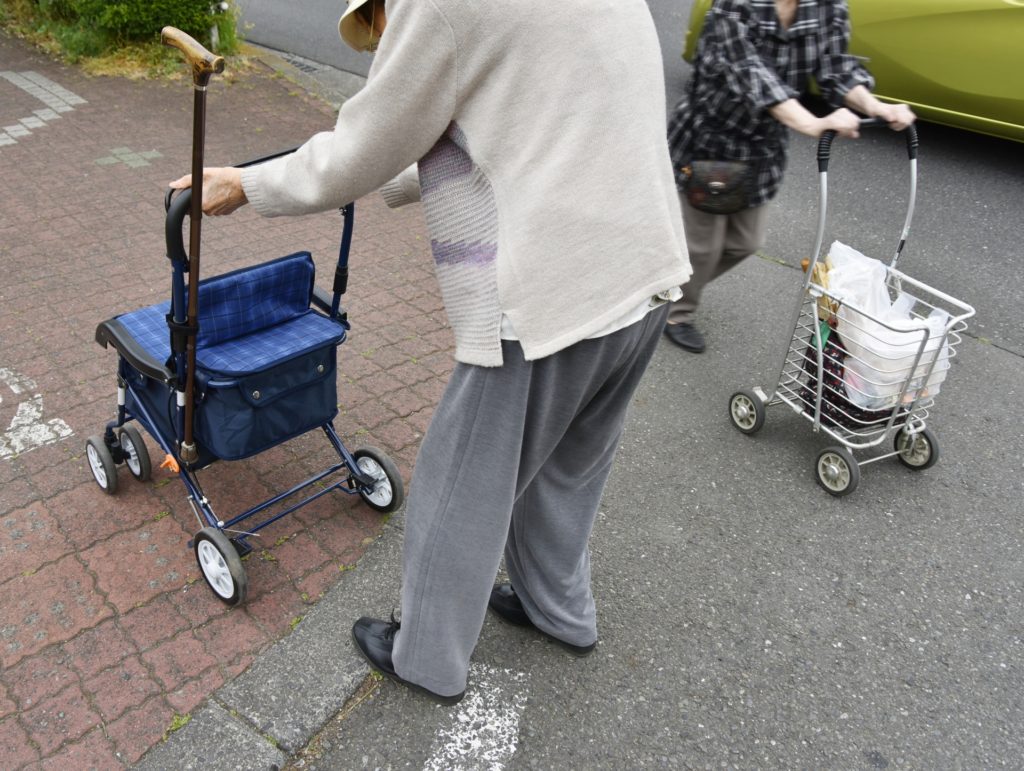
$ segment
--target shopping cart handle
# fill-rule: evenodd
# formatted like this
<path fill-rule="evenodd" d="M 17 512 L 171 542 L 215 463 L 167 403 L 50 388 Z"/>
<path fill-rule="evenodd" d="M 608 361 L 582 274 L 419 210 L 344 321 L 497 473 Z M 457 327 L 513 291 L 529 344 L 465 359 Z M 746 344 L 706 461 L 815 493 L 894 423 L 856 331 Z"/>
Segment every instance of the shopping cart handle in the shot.
<path fill-rule="evenodd" d="M 833 130 L 828 130 L 822 134 L 819 140 L 817 151 L 817 156 L 819 173 L 827 172 L 829 162 L 831 145 L 838 133 Z M 904 129 L 906 138 L 908 159 L 913 160 L 917 158 L 918 138 L 916 128 L 913 124 Z M 888 122 L 881 118 L 867 118 L 860 121 L 860 129 L 888 127 Z"/>

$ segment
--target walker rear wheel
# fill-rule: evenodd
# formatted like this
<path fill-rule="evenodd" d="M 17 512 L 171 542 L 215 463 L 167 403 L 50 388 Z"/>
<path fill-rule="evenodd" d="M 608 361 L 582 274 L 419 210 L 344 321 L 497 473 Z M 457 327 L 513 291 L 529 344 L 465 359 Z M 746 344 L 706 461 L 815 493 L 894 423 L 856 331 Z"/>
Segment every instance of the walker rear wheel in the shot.
<path fill-rule="evenodd" d="M 144 482 L 150 479 L 151 473 L 151 462 L 147 448 L 139 431 L 133 425 L 124 425 L 119 429 L 118 438 L 120 447 L 124 454 L 125 463 L 135 479 Z"/>
<path fill-rule="evenodd" d="M 909 469 L 919 471 L 929 468 L 935 464 L 939 457 L 939 448 L 935 436 L 929 429 L 925 428 L 913 435 L 905 428 L 896 434 L 894 444 L 898 460 Z"/>
<path fill-rule="evenodd" d="M 241 561 L 235 548 L 220 529 L 213 527 L 206 527 L 194 536 L 193 546 L 196 558 L 204 578 L 209 586 L 220 600 L 230 606 L 236 606 L 243 602 L 247 593 L 247 579 Z"/>
<path fill-rule="evenodd" d="M 404 500 L 404 486 L 397 468 L 388 455 L 373 447 L 365 447 L 354 451 L 353 457 L 361 473 L 374 477 L 375 481 L 372 488 L 360 487 L 358 493 L 367 505 L 380 512 L 389 513 L 398 509 Z"/>
<path fill-rule="evenodd" d="M 734 426 L 740 431 L 746 434 L 752 434 L 760 430 L 765 421 L 766 413 L 764 404 L 754 391 L 745 389 L 732 394 L 729 405 L 729 414 Z"/>
<path fill-rule="evenodd" d="M 816 477 L 820 485 L 833 496 L 844 496 L 856 489 L 860 479 L 860 473 L 859 466 L 850 451 L 843 447 L 826 447 L 818 456 L 816 464 Z"/>
<path fill-rule="evenodd" d="M 117 469 L 110 450 L 101 436 L 93 436 L 88 438 L 86 445 L 86 452 L 91 471 L 96 482 L 101 489 L 108 494 L 113 495 L 117 490 Z"/>

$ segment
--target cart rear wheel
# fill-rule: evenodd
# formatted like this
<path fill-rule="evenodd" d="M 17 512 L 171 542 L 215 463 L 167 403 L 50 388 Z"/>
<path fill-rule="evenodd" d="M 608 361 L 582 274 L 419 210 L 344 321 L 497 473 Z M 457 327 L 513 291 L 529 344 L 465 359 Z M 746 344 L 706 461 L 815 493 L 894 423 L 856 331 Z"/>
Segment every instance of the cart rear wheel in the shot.
<path fill-rule="evenodd" d="M 939 459 L 939 448 L 935 436 L 929 429 L 925 428 L 913 435 L 905 428 L 896 434 L 894 445 L 898 460 L 906 467 L 913 470 L 922 470 L 932 467 Z"/>
<path fill-rule="evenodd" d="M 117 490 L 117 469 L 111 453 L 101 436 L 90 436 L 86 443 L 86 454 L 94 479 L 101 489 L 108 494 L 113 495 Z"/>
<path fill-rule="evenodd" d="M 388 455 L 373 447 L 365 447 L 354 451 L 353 456 L 360 471 L 372 477 L 376 480 L 372 488 L 359 488 L 359 494 L 365 503 L 375 510 L 387 513 L 397 510 L 404 501 L 404 486 L 397 468 Z"/>
<path fill-rule="evenodd" d="M 127 467 L 136 479 L 144 482 L 150 479 L 151 473 L 151 463 L 148 450 L 139 431 L 133 425 L 125 425 L 120 428 L 118 436 L 120 447 L 124 454 Z"/>
<path fill-rule="evenodd" d="M 765 421 L 765 406 L 753 390 L 745 389 L 732 394 L 729 405 L 729 414 L 734 426 L 740 431 L 746 434 L 752 434 L 760 430 Z"/>
<path fill-rule="evenodd" d="M 195 555 L 204 578 L 217 597 L 229 606 L 236 606 L 243 602 L 247 593 L 247 579 L 241 561 L 235 548 L 221 530 L 214 527 L 207 527 L 196 534 L 193 544 Z"/>
<path fill-rule="evenodd" d="M 816 464 L 816 477 L 819 483 L 826 491 L 835 496 L 844 496 L 854 491 L 860 480 L 860 473 L 859 466 L 850 451 L 843 447 L 826 447 L 818 456 Z"/>

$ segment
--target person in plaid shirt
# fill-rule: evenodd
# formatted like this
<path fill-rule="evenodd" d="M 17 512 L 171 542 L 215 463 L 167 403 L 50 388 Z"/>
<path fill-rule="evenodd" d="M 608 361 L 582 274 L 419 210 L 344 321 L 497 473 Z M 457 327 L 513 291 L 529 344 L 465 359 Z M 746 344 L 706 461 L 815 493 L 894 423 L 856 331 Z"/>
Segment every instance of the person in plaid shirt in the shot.
<path fill-rule="evenodd" d="M 699 353 L 705 349 L 705 340 L 693 321 L 705 285 L 760 248 L 764 239 L 767 204 L 777 193 L 785 167 L 789 128 L 816 138 L 828 129 L 850 138 L 858 137 L 859 114 L 884 119 L 895 131 L 904 129 L 916 120 L 907 104 L 885 104 L 872 96 L 873 78 L 847 50 L 850 26 L 846 0 L 715 0 L 704 24 L 687 90 L 670 117 L 668 137 L 683 213 L 685 234 L 694 273 L 682 288 L 683 298 L 672 303 L 664 334 L 685 350 Z M 692 207 L 683 192 L 688 164 L 697 159 L 750 161 L 754 171 L 747 208 L 732 214 L 711 214 Z M 799 101 L 812 77 L 834 111 L 821 118 L 811 113 Z"/>

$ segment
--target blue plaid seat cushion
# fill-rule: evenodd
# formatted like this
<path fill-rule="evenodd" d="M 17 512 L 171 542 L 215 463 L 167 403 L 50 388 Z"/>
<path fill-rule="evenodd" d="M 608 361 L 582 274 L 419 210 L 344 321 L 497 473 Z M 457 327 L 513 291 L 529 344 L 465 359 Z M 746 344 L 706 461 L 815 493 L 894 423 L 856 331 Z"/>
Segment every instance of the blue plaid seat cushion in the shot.
<path fill-rule="evenodd" d="M 314 273 L 313 261 L 309 253 L 299 253 L 267 263 L 214 277 L 200 283 L 199 298 L 199 329 L 196 354 L 198 367 L 220 375 L 242 375 L 267 369 L 275 364 L 326 345 L 340 345 L 346 334 L 342 324 L 309 309 Z M 166 319 L 171 303 L 165 302 L 120 315 L 117 319 L 145 351 L 158 361 L 166 361 L 170 355 L 169 334 Z"/>

